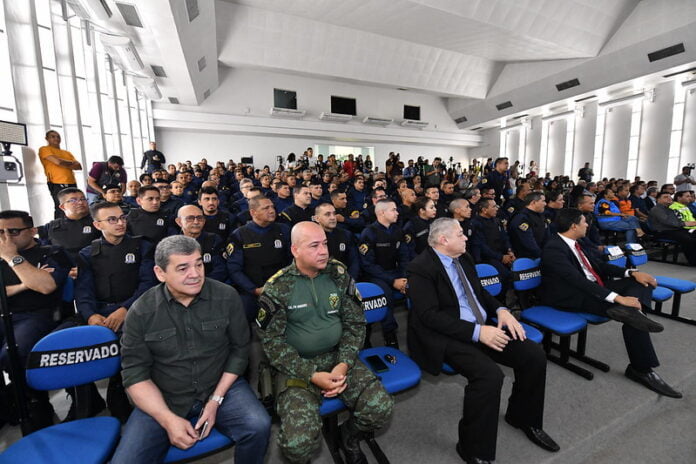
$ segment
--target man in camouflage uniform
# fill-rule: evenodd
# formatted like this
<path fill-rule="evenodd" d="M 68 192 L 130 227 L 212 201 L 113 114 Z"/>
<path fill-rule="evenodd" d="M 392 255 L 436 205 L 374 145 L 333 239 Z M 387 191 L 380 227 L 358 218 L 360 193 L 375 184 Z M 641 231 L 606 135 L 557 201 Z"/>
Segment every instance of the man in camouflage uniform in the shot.
<path fill-rule="evenodd" d="M 365 336 L 365 322 L 359 295 L 345 265 L 335 260 L 330 260 L 325 233 L 319 225 L 308 222 L 300 222 L 292 230 L 291 237 L 294 262 L 271 277 L 266 283 L 259 300 L 260 308 L 257 318 L 260 339 L 269 362 L 276 372 L 275 378 L 277 410 L 282 422 L 278 439 L 282 453 L 291 463 L 306 463 L 320 446 L 322 424 L 319 409 L 323 398 L 339 397 L 352 412 L 352 416 L 340 426 L 341 445 L 348 463 L 368 463 L 358 444 L 362 434 L 382 427 L 391 415 L 393 400 L 376 377 L 357 357 Z"/>

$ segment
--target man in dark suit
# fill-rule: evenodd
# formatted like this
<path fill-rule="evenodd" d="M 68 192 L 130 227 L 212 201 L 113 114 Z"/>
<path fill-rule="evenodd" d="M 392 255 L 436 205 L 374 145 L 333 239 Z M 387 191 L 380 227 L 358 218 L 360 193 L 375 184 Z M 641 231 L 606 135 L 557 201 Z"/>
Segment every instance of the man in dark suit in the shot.
<path fill-rule="evenodd" d="M 495 459 L 495 455 L 500 396 L 504 376 L 497 362 L 514 368 L 515 379 L 505 418 L 508 423 L 523 430 L 532 442 L 550 451 L 559 451 L 559 446 L 542 430 L 546 367 L 546 357 L 540 346 L 526 339 L 524 329 L 508 310 L 483 289 L 476 275 L 473 259 L 465 254 L 467 238 L 456 219 L 440 218 L 431 224 L 428 240 L 429 247 L 411 262 L 408 268 L 408 293 L 414 308 L 409 314 L 408 343 L 411 356 L 427 372 L 438 376 L 444 361 L 469 380 L 465 390 L 463 416 L 459 423 L 459 440 L 456 449 L 460 457 L 468 463 L 485 463 Z M 492 326 L 491 319 L 495 315 L 499 323 Z"/>
<path fill-rule="evenodd" d="M 579 240 L 585 236 L 588 225 L 582 212 L 577 209 L 561 209 L 555 220 L 557 233 L 552 236 L 543 250 L 541 268 L 542 276 L 541 297 L 543 303 L 565 311 L 588 312 L 611 318 L 623 323 L 622 332 L 630 363 L 624 372 L 627 377 L 662 395 L 681 399 L 681 393 L 674 390 L 653 370 L 659 363 L 648 332 L 662 332 L 662 325 L 648 318 L 641 310 L 650 307 L 652 290 L 656 285 L 656 279 L 649 274 L 632 269 L 626 270 L 595 259 L 591 254 L 584 251 Z"/>

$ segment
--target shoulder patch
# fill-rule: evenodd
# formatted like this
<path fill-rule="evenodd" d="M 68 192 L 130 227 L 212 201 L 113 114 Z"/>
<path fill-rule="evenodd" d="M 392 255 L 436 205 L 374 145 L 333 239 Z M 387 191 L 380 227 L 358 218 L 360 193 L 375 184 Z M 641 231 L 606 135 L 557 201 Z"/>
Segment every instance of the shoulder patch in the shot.
<path fill-rule="evenodd" d="M 270 298 L 265 295 L 261 295 L 259 298 L 259 308 L 257 313 L 256 322 L 260 329 L 265 330 L 268 326 L 278 309 L 277 305 Z"/>
<path fill-rule="evenodd" d="M 365 243 L 364 243 L 360 245 L 358 250 L 362 255 L 366 255 L 369 249 L 368 245 Z"/>
<path fill-rule="evenodd" d="M 228 256 L 232 254 L 234 251 L 234 245 L 231 241 L 227 246 L 225 252 Z"/>
<path fill-rule="evenodd" d="M 268 284 L 273 282 L 273 281 L 279 277 L 285 272 L 285 268 L 283 268 L 278 271 L 269 278 L 266 283 Z"/>
<path fill-rule="evenodd" d="M 404 239 L 407 244 L 411 242 L 412 240 L 412 236 L 409 234 L 404 234 Z"/>
<path fill-rule="evenodd" d="M 359 212 L 358 210 L 351 211 L 350 218 L 355 219 L 359 218 L 360 213 Z"/>
<path fill-rule="evenodd" d="M 488 179 L 487 178 L 483 178 L 481 181 L 482 184 L 484 184 L 488 182 Z"/>
<path fill-rule="evenodd" d="M 523 231 L 527 231 L 529 227 L 528 223 L 524 222 L 518 226 L 519 229 Z"/>
<path fill-rule="evenodd" d="M 511 215 L 513 213 L 515 209 L 514 206 L 510 206 L 507 210 Z"/>

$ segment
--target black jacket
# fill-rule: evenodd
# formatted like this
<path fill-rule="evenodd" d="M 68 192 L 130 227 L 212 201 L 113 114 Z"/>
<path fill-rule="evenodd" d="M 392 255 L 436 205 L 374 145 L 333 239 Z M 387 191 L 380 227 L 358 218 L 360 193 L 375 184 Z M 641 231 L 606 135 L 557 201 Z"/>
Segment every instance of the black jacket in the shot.
<path fill-rule="evenodd" d="M 602 301 L 611 293 L 609 289 L 587 279 L 580 263 L 568 245 L 562 240 L 558 234 L 554 234 L 543 249 L 541 263 L 542 284 L 540 290 L 541 299 L 543 303 L 556 308 L 577 311 L 586 311 L 590 306 Z M 596 259 L 589 253 L 585 251 L 585 255 L 595 271 L 605 282 L 612 277 L 624 277 L 625 270 L 621 268 Z"/>
<path fill-rule="evenodd" d="M 460 308 L 455 291 L 439 258 L 430 246 L 425 251 L 412 260 L 407 269 L 408 285 L 408 295 L 412 302 L 412 308 L 409 313 L 408 328 L 408 345 L 410 356 L 426 371 L 434 375 L 438 375 L 443 364 L 444 354 L 448 339 L 474 343 L 472 339 L 476 323 L 460 320 Z M 464 254 L 459 260 L 479 302 L 485 310 L 489 319 L 501 305 L 498 301 L 483 289 L 476 274 L 474 262 L 470 255 Z"/>

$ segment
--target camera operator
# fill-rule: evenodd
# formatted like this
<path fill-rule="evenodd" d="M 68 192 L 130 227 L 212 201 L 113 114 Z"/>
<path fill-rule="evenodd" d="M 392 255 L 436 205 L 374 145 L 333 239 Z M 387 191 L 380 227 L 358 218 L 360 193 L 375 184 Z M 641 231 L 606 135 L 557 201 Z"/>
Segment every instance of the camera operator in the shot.
<path fill-rule="evenodd" d="M 691 185 L 696 185 L 696 181 L 691 173 L 694 168 L 694 164 L 690 164 L 682 167 L 682 173 L 674 178 L 674 183 L 676 187 L 677 192 L 693 190 L 695 189 Z"/>

